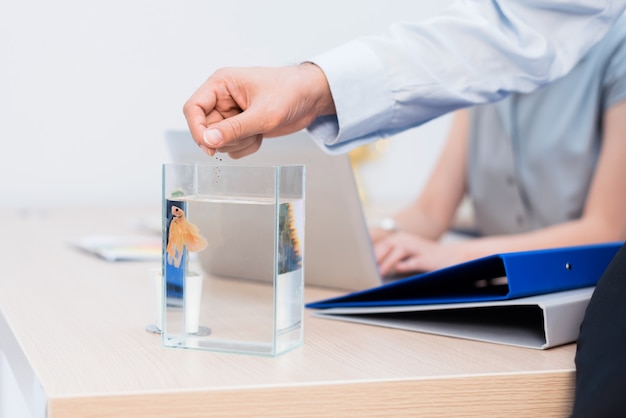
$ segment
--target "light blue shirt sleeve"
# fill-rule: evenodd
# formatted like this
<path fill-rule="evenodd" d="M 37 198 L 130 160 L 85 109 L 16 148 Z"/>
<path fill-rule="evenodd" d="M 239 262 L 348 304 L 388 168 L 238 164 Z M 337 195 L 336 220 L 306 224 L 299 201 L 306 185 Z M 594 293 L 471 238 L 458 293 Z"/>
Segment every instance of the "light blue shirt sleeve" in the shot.
<path fill-rule="evenodd" d="M 342 153 L 356 147 L 419 125 L 458 108 L 500 100 L 512 92 L 529 92 L 566 74 L 607 32 L 626 7 L 626 0 L 458 0 L 439 16 L 417 23 L 395 23 L 382 35 L 357 39 L 311 59 L 323 70 L 328 80 L 338 115 L 318 118 L 308 128 L 315 141 L 329 153 Z"/>

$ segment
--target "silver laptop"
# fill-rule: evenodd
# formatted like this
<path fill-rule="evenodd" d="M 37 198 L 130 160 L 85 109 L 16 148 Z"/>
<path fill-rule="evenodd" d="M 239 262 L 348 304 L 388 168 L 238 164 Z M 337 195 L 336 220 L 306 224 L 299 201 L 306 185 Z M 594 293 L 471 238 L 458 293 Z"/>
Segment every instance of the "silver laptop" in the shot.
<path fill-rule="evenodd" d="M 345 290 L 359 290 L 383 284 L 378 271 L 361 203 L 348 155 L 328 155 L 315 144 L 305 130 L 285 137 L 265 139 L 259 151 L 249 156 L 234 161 L 225 154 L 218 154 L 222 164 L 302 164 L 306 166 L 306 191 L 304 261 L 304 276 L 306 285 L 327 287 Z M 194 143 L 188 131 L 166 131 L 166 140 L 172 163 L 206 162 L 213 161 Z M 200 264 L 206 270 L 214 273 L 224 269 L 223 275 L 231 277 L 252 277 L 248 269 L 260 268 L 252 263 L 241 263 L 236 254 L 216 254 L 209 249 L 198 254 Z M 242 242 L 242 252 L 254 252 L 255 242 Z M 223 221 L 241 224 L 242 220 L 235 212 Z"/>

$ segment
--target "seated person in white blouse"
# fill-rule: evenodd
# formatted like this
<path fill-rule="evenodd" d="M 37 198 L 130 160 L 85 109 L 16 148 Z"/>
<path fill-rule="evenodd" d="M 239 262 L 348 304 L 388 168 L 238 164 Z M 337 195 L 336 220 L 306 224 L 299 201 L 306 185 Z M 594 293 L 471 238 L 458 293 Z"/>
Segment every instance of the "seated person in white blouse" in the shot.
<path fill-rule="evenodd" d="M 458 111 L 442 153 L 423 191 L 411 205 L 393 216 L 395 227 L 384 229 L 375 226 L 370 230 L 381 274 L 404 274 L 420 271 L 428 271 L 496 253 L 626 240 L 626 108 L 626 25 L 618 24 L 568 75 L 530 94 L 514 94 L 499 102 Z M 478 237 L 460 241 L 439 241 L 451 227 L 457 209 L 466 194 L 472 203 Z"/>

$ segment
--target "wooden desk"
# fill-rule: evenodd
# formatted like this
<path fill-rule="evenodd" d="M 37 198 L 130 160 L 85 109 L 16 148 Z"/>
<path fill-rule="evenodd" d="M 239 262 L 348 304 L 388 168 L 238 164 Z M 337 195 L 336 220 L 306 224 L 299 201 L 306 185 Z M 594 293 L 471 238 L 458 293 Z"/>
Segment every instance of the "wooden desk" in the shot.
<path fill-rule="evenodd" d="M 575 345 L 540 351 L 315 318 L 305 313 L 305 345 L 278 358 L 269 358 L 165 348 L 160 347 L 160 337 L 143 330 L 153 319 L 150 307 L 152 262 L 108 263 L 67 246 L 68 240 L 93 233 L 129 233 L 128 217 L 141 214 L 126 210 L 93 210 L 77 208 L 36 213 L 2 210 L 3 230 L 0 246 L 2 265 L 0 280 L 0 350 L 5 356 L 32 417 L 152 417 L 192 417 L 225 416 L 241 417 L 434 416 L 567 416 L 573 394 Z M 308 288 L 305 297 L 310 301 L 337 295 L 336 291 Z"/>

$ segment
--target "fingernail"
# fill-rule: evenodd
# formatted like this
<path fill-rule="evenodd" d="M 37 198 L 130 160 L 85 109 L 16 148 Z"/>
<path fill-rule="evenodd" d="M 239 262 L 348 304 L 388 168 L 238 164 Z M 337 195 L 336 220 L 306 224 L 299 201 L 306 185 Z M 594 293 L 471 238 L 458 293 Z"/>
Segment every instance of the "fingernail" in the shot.
<path fill-rule="evenodd" d="M 222 136 L 220 132 L 216 129 L 209 129 L 204 132 L 203 137 L 204 143 L 208 146 L 212 148 L 213 148 L 221 144 L 222 138 Z"/>
<path fill-rule="evenodd" d="M 204 153 L 211 157 L 215 155 L 216 150 L 214 148 L 210 148 L 204 145 L 200 145 L 200 147 Z"/>

